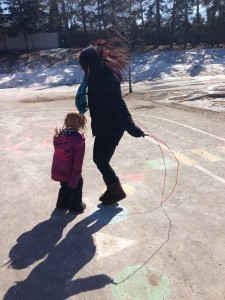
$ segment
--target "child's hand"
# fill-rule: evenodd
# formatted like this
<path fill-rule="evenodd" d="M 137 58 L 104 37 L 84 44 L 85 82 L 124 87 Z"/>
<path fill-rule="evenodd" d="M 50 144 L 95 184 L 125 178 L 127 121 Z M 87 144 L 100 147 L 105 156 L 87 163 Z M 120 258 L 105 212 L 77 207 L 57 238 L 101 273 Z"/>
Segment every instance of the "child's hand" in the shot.
<path fill-rule="evenodd" d="M 55 128 L 55 136 L 59 136 L 61 133 L 61 129 L 58 129 L 57 125 Z"/>

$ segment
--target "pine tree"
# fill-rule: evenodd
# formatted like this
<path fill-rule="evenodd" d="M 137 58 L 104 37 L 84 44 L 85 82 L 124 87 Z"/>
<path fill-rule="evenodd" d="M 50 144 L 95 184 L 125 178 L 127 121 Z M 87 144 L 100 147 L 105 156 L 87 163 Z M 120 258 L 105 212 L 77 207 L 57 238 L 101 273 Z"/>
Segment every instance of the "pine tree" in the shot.
<path fill-rule="evenodd" d="M 76 27 L 78 27 L 82 29 L 84 33 L 84 43 L 85 45 L 88 41 L 88 30 L 92 22 L 93 16 L 94 6 L 93 2 L 96 3 L 92 0 L 69 0 L 73 3 L 72 4 L 71 6 L 73 11 L 74 17 L 73 21 L 76 25 Z"/>
<path fill-rule="evenodd" d="M 224 28 L 225 24 L 224 20 L 225 14 L 225 1 L 223 0 L 203 0 L 204 3 L 207 9 L 207 24 L 209 29 L 211 46 L 214 46 L 217 41 L 216 42 L 216 37 L 219 33 L 224 36 Z"/>
<path fill-rule="evenodd" d="M 107 5 L 106 4 L 107 0 L 97 0 L 96 5 L 96 10 L 95 8 L 96 14 L 94 17 L 95 17 L 97 21 L 97 24 L 100 37 L 102 35 L 102 31 L 103 29 L 105 30 L 107 26 L 107 19 L 105 18 L 106 14 L 106 9 Z"/>
<path fill-rule="evenodd" d="M 56 31 L 62 30 L 62 22 L 61 17 L 59 11 L 59 7 L 58 0 L 50 0 L 49 7 L 49 23 L 48 27 L 49 31 L 55 32 Z"/>
<path fill-rule="evenodd" d="M 7 6 L 7 11 L 9 12 L 8 17 L 9 22 L 10 21 L 11 25 L 11 29 L 18 32 L 25 32 L 27 33 L 42 30 L 43 26 L 44 25 L 46 20 L 45 7 L 43 0 L 6 0 L 2 2 Z"/>
<path fill-rule="evenodd" d="M 42 30 L 46 21 L 45 17 L 46 17 L 44 10 L 45 10 L 45 6 L 42 0 L 35 0 L 37 1 L 29 0 L 4 0 L 3 2 L 6 6 L 8 11 L 7 20 L 10 24 L 9 30 L 13 32 L 19 33 L 23 33 L 27 49 L 29 49 L 29 44 L 27 34 L 38 31 Z"/>
<path fill-rule="evenodd" d="M 67 30 L 69 29 L 68 22 L 68 15 L 66 9 L 66 5 L 65 0 L 61 0 L 61 9 L 62 19 L 61 17 L 62 21 L 62 25 L 63 29 Z"/>
<path fill-rule="evenodd" d="M 3 25 L 4 21 L 5 17 L 4 19 L 4 13 L 3 15 L 4 11 L 2 5 L 3 4 L 1 0 L 0 2 L 0 29 Z"/>
<path fill-rule="evenodd" d="M 147 13 L 147 18 L 150 22 L 154 24 L 156 33 L 156 44 L 157 48 L 160 44 L 161 42 L 161 33 L 162 13 L 163 9 L 164 11 L 165 0 L 151 0 L 149 3 Z"/>

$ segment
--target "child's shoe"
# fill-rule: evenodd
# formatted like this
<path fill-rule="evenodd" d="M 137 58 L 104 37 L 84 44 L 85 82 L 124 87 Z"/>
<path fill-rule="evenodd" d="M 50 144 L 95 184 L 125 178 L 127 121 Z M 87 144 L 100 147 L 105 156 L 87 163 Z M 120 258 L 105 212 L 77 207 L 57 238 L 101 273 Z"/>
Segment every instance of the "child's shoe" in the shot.
<path fill-rule="evenodd" d="M 69 213 L 78 214 L 83 213 L 86 208 L 86 205 L 83 201 L 81 204 L 81 208 L 79 209 L 73 210 L 69 209 Z"/>

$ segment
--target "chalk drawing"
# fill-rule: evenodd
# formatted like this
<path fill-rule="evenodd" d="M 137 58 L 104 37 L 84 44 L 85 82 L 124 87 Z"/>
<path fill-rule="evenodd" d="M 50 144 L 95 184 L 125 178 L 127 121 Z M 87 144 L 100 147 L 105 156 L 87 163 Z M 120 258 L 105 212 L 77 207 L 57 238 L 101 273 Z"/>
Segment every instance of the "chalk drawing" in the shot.
<path fill-rule="evenodd" d="M 46 138 L 42 140 L 39 146 L 40 148 L 44 150 L 49 149 L 53 149 L 53 145 L 52 140 L 48 139 L 50 138 Z"/>
<path fill-rule="evenodd" d="M 148 166 L 155 170 L 164 170 L 166 165 L 166 169 L 173 168 L 177 167 L 177 165 L 176 161 L 171 160 L 167 158 L 166 159 L 165 157 L 163 162 L 163 158 L 158 158 L 160 159 L 151 160 L 147 160 L 146 163 Z M 165 166 L 164 164 L 165 161 Z"/>
<path fill-rule="evenodd" d="M 115 284 L 112 285 L 112 294 L 114 299 L 117 300 L 169 300 L 171 293 L 171 288 L 169 280 L 165 275 L 161 274 L 158 270 L 148 267 L 144 267 L 139 270 L 140 266 L 129 266 L 124 268 L 121 272 L 114 277 Z"/>
<path fill-rule="evenodd" d="M 127 195 L 133 195 L 134 194 L 136 190 L 135 190 L 134 186 L 127 184 L 122 184 L 122 186 Z M 105 187 L 102 191 L 102 194 L 105 190 Z"/>
<path fill-rule="evenodd" d="M 17 157 L 24 158 L 30 156 L 30 153 L 28 151 L 24 151 L 22 148 L 32 139 L 29 137 L 27 137 L 23 142 L 17 143 L 11 144 L 13 145 L 2 146 L 1 149 L 5 151 L 8 151 L 14 155 L 19 156 Z M 10 135 L 10 138 L 12 138 L 14 137 Z M 8 135 L 6 138 L 8 142 Z"/>
<path fill-rule="evenodd" d="M 142 173 L 139 173 L 135 174 L 129 174 L 121 177 L 124 179 L 129 180 L 127 181 L 132 181 L 141 182 L 143 180 L 144 176 L 144 174 Z"/>
<path fill-rule="evenodd" d="M 126 248 L 131 246 L 137 242 L 137 241 L 124 238 L 110 235 L 99 232 L 98 231 L 95 235 L 96 249 L 96 255 L 98 260 L 102 258 L 110 256 Z"/>
<path fill-rule="evenodd" d="M 200 156 L 207 160 L 212 161 L 210 162 L 215 162 L 220 161 L 223 159 L 210 153 L 201 149 L 193 149 L 191 150 L 194 154 L 195 153 Z"/>
<path fill-rule="evenodd" d="M 122 184 L 122 186 L 127 195 L 130 196 L 134 194 L 135 193 L 135 189 L 132 185 L 126 184 Z"/>
<path fill-rule="evenodd" d="M 3 139 L 6 143 L 7 144 L 3 146 L 2 145 L 0 150 L 10 152 L 10 154 L 14 155 L 21 158 L 25 158 L 33 156 L 39 154 L 40 149 L 44 150 L 53 149 L 52 140 L 52 138 L 43 138 L 40 142 L 36 141 L 37 145 L 36 143 L 35 145 L 35 140 L 30 136 L 23 137 L 25 136 L 21 135 L 21 139 L 23 139 L 23 141 L 15 143 L 15 139 L 19 140 L 18 139 L 19 134 L 6 134 L 8 135 L 3 135 Z"/>

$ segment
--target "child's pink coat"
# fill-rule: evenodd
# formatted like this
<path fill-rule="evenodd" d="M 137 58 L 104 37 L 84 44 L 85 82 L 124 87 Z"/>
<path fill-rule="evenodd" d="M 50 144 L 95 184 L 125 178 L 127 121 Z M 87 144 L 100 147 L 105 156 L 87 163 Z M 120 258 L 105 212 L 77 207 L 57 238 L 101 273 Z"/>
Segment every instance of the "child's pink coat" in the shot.
<path fill-rule="evenodd" d="M 51 174 L 51 178 L 56 181 L 63 182 L 67 182 L 69 187 L 76 188 L 82 173 L 82 169 L 83 161 L 85 150 L 85 137 L 79 133 L 73 130 L 67 129 L 62 132 L 61 135 L 53 137 L 54 152 L 52 166 Z"/>

